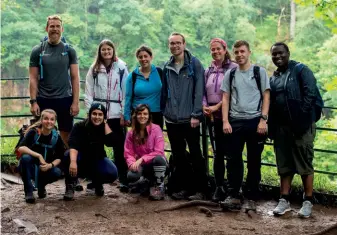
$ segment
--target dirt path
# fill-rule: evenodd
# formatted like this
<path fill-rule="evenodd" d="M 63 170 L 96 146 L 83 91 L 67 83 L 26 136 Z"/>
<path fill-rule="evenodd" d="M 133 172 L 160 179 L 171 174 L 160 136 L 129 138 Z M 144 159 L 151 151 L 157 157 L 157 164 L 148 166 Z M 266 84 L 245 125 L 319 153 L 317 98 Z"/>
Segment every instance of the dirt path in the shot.
<path fill-rule="evenodd" d="M 240 212 L 228 212 L 214 213 L 213 217 L 207 217 L 196 208 L 191 208 L 175 211 L 155 213 L 155 209 L 180 204 L 169 199 L 161 202 L 151 202 L 143 198 L 139 198 L 134 195 L 120 193 L 115 186 L 105 185 L 105 196 L 101 199 L 85 192 L 77 193 L 74 201 L 68 202 L 61 200 L 64 189 L 63 181 L 60 181 L 47 186 L 48 195 L 46 199 L 39 200 L 33 205 L 26 204 L 23 199 L 23 185 L 6 185 L 5 189 L 1 190 L 1 234 L 25 234 L 24 230 L 16 226 L 12 219 L 19 219 L 33 223 L 37 228 L 40 234 L 52 235 L 56 234 L 69 235 L 99 234 L 97 235 L 113 234 L 130 235 L 135 234 L 146 235 L 169 234 L 185 234 L 234 235 L 259 234 L 268 235 L 303 234 L 307 235 L 321 230 L 337 221 L 337 208 L 330 209 L 315 205 L 312 218 L 304 220 L 296 217 L 296 212 L 291 212 L 286 216 L 277 218 L 271 215 L 271 211 L 275 206 L 277 202 L 260 202 L 258 208 L 258 214 L 252 217 Z M 297 211 L 300 207 L 293 204 L 293 208 Z M 336 229 L 327 234 L 337 234 Z"/>

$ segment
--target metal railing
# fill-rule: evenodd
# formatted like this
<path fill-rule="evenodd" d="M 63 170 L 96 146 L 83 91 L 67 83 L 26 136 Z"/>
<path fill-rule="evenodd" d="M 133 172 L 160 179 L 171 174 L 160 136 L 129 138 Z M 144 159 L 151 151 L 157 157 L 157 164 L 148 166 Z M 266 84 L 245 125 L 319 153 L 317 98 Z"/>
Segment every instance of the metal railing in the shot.
<path fill-rule="evenodd" d="M 204 123 L 201 126 L 201 133 L 202 149 L 203 155 L 206 160 L 207 171 L 209 172 L 209 159 L 213 158 L 213 156 L 208 154 L 209 150 L 208 138 L 207 129 Z M 33 116 L 30 114 L 9 114 L 3 115 L 1 114 L 0 118 L 28 118 Z M 1 100 L 22 100 L 20 99 L 28 100 L 29 96 L 14 96 L 12 97 L 1 97 Z M 334 154 L 337 162 L 337 150 L 329 150 L 313 148 L 315 152 L 320 152 Z M 17 81 L 28 80 L 28 77 L 20 77 L 16 78 L 2 78 L 1 81 Z M 315 170 L 316 173 L 324 174 L 333 176 L 337 176 L 337 172 L 332 172 L 321 170 Z M 331 131 L 337 133 L 337 129 L 324 127 L 316 127 L 316 130 L 321 131 Z M 19 137 L 19 134 L 0 134 L 0 138 L 10 138 Z M 262 162 L 262 166 L 276 167 L 276 164 L 266 162 Z M 1 157 L 13 157 L 16 155 L 5 153 L 1 153 Z M 332 107 L 328 106 L 323 109 L 337 110 L 337 107 Z M 84 119 L 80 117 L 74 117 L 79 120 Z M 273 144 L 267 141 L 266 145 L 271 145 Z M 172 152 L 168 149 L 165 149 L 165 152 Z M 85 83 L 85 81 L 80 81 L 81 83 Z M 84 101 L 81 98 L 80 101 Z M 246 163 L 248 161 L 243 161 Z"/>

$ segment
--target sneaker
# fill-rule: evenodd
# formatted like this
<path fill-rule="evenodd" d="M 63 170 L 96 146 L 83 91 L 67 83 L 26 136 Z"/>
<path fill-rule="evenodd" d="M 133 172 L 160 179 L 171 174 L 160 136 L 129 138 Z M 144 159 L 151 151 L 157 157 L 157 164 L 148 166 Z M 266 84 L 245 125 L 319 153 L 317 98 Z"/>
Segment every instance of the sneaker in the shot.
<path fill-rule="evenodd" d="M 279 202 L 277 206 L 273 211 L 273 214 L 276 215 L 282 215 L 289 211 L 291 211 L 290 204 L 286 199 L 282 198 L 278 200 L 280 201 Z"/>
<path fill-rule="evenodd" d="M 220 202 L 220 204 L 223 209 L 236 210 L 240 210 L 241 208 L 241 202 L 240 198 L 236 198 L 231 196 L 229 196 L 222 202 Z"/>
<path fill-rule="evenodd" d="M 86 190 L 95 190 L 95 187 L 93 183 L 91 181 L 90 183 L 88 183 L 86 188 L 88 189 Z"/>
<path fill-rule="evenodd" d="M 138 192 L 142 195 L 147 196 L 149 195 L 145 195 L 149 193 L 149 183 L 150 183 L 148 179 L 144 177 L 140 177 L 140 179 L 135 182 L 131 183 L 129 183 L 129 187 L 133 190 L 130 191 L 133 193 L 138 193 Z"/>
<path fill-rule="evenodd" d="M 253 200 L 249 200 L 243 205 L 243 209 L 244 208 L 246 212 L 251 211 L 249 210 L 256 212 L 256 202 Z"/>
<path fill-rule="evenodd" d="M 73 184 L 70 184 L 66 185 L 66 191 L 64 195 L 64 200 L 68 201 L 73 200 L 74 194 L 74 186 Z"/>
<path fill-rule="evenodd" d="M 47 196 L 47 192 L 45 188 L 41 188 L 41 190 L 39 187 L 38 192 L 38 197 L 41 199 L 45 198 Z"/>
<path fill-rule="evenodd" d="M 309 218 L 311 216 L 313 204 L 309 201 L 308 200 L 304 201 L 300 210 L 298 213 L 298 216 L 304 218 Z"/>
<path fill-rule="evenodd" d="M 224 187 L 216 187 L 216 189 L 212 197 L 212 201 L 215 202 L 223 201 L 225 198 L 225 192 L 223 188 Z"/>
<path fill-rule="evenodd" d="M 205 194 L 199 192 L 193 195 L 188 197 L 188 200 L 192 201 L 197 200 L 205 200 L 206 198 Z"/>
<path fill-rule="evenodd" d="M 102 184 L 98 185 L 96 185 L 95 190 L 96 197 L 97 196 L 101 197 L 104 196 L 104 189 Z"/>
<path fill-rule="evenodd" d="M 35 203 L 35 198 L 33 194 L 33 192 L 29 193 L 26 193 L 25 198 L 26 203 Z"/>
<path fill-rule="evenodd" d="M 129 187 L 126 185 L 122 183 L 120 183 L 119 187 L 119 191 L 123 193 L 128 193 L 129 191 Z"/>
<path fill-rule="evenodd" d="M 164 185 L 160 185 L 160 186 L 151 187 L 150 190 L 150 192 L 149 199 L 152 200 L 156 201 L 163 200 L 165 196 L 165 192 Z"/>
<path fill-rule="evenodd" d="M 78 179 L 77 180 L 75 183 L 74 188 L 75 191 L 83 191 L 84 189 L 82 185 L 80 183 Z"/>
<path fill-rule="evenodd" d="M 188 192 L 184 190 L 182 190 L 182 191 L 174 193 L 172 193 L 171 198 L 175 200 L 182 200 L 187 198 L 188 196 Z"/>

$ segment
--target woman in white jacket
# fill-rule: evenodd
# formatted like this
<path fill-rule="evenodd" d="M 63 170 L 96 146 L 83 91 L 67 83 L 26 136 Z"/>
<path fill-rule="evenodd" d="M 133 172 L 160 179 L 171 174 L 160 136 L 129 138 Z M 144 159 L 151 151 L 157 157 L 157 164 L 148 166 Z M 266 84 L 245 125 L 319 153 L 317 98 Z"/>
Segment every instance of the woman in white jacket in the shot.
<path fill-rule="evenodd" d="M 114 133 L 120 134 L 120 138 L 124 140 L 125 138 L 123 112 L 124 114 L 125 83 L 128 76 L 128 71 L 125 62 L 116 57 L 116 47 L 110 40 L 105 39 L 99 44 L 98 48 L 96 58 L 89 70 L 86 77 L 85 98 L 85 104 L 88 111 L 93 102 L 98 102 L 104 105 L 107 110 L 107 121 L 109 126 Z M 120 190 L 123 192 L 128 191 L 126 178 L 127 170 L 127 166 L 124 157 L 124 152 L 123 145 L 113 147 L 115 163 L 116 167 L 117 165 L 120 184 Z"/>

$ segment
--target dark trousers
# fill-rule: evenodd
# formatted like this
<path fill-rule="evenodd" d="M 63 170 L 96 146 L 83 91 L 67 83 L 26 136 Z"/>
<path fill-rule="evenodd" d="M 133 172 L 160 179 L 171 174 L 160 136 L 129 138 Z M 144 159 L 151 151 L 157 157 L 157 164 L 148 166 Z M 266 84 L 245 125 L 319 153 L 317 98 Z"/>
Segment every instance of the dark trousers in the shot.
<path fill-rule="evenodd" d="M 124 157 L 124 150 L 125 132 L 124 127 L 120 126 L 120 120 L 121 119 L 118 118 L 114 119 L 108 119 L 108 124 L 112 131 L 116 134 L 117 134 L 119 139 L 122 140 L 120 144 L 114 146 L 113 148 L 114 158 L 114 162 L 117 167 L 118 171 L 119 179 L 120 183 L 127 185 L 127 172 L 128 168 Z"/>
<path fill-rule="evenodd" d="M 223 186 L 224 184 L 225 165 L 224 158 L 226 154 L 226 150 L 228 149 L 228 136 L 225 135 L 223 131 L 223 123 L 221 119 L 216 119 L 212 122 L 208 117 L 206 121 L 209 130 L 209 134 L 214 154 L 213 164 L 213 168 L 216 185 L 217 186 Z"/>
<path fill-rule="evenodd" d="M 242 185 L 244 170 L 244 166 L 242 157 L 242 153 L 244 148 L 244 144 L 246 143 L 247 151 L 247 166 L 248 172 L 246 181 L 247 191 L 247 198 L 252 200 L 256 200 L 258 195 L 258 188 L 261 178 L 261 154 L 263 150 L 264 146 L 264 142 L 266 137 L 258 134 L 257 129 L 260 119 L 259 117 L 247 120 L 230 119 L 230 123 L 232 127 L 232 134 L 230 134 L 230 145 L 229 154 L 227 162 L 228 179 L 230 195 L 237 197 L 239 192 Z"/>
<path fill-rule="evenodd" d="M 141 165 L 139 171 L 135 172 L 133 171 L 129 171 L 127 175 L 128 181 L 131 182 L 135 182 L 140 179 L 141 175 L 142 176 L 149 180 L 151 185 L 158 184 L 164 182 L 164 179 L 167 173 L 168 168 L 166 159 L 163 158 L 165 157 L 160 156 L 156 156 L 150 163 Z"/>
<path fill-rule="evenodd" d="M 206 193 L 208 186 L 208 182 L 206 170 L 206 162 L 202 154 L 200 144 L 200 127 L 192 128 L 190 123 L 178 124 L 174 124 L 166 122 L 167 132 L 171 147 L 172 153 L 172 161 L 171 161 L 175 168 L 182 168 L 185 166 L 184 162 L 189 162 L 192 167 L 194 175 L 192 182 L 188 181 L 184 178 L 180 179 L 180 184 L 185 185 L 185 189 L 190 187 L 193 191 Z M 187 155 L 186 152 L 186 142 L 189 148 L 190 155 L 190 159 L 185 159 Z"/>
<path fill-rule="evenodd" d="M 66 185 L 70 184 L 74 184 L 79 176 L 82 177 L 87 177 L 91 179 L 94 185 L 101 185 L 107 183 L 113 183 L 118 177 L 118 173 L 117 169 L 115 165 L 111 160 L 106 157 L 99 159 L 90 161 L 82 158 L 80 153 L 78 154 L 77 159 L 77 169 L 78 173 L 76 177 L 71 177 L 69 173 L 70 158 L 69 151 L 67 151 L 63 160 L 62 163 L 64 169 L 65 177 L 65 181 Z"/>
<path fill-rule="evenodd" d="M 159 125 L 163 131 L 163 126 L 164 122 L 163 120 L 163 116 L 162 112 L 151 112 L 152 118 L 152 123 Z"/>
<path fill-rule="evenodd" d="M 35 186 L 42 187 L 42 188 L 46 185 L 54 182 L 61 178 L 61 171 L 58 167 L 54 167 L 49 170 L 45 172 L 39 170 L 38 175 L 38 180 L 36 181 L 35 176 L 35 169 L 39 167 L 39 161 L 38 159 L 27 154 L 23 154 L 20 160 L 19 167 L 22 178 L 22 180 L 24 184 L 24 188 L 25 194 L 30 193 L 32 193 L 34 188 L 32 184 L 32 180 L 39 183 Z"/>

